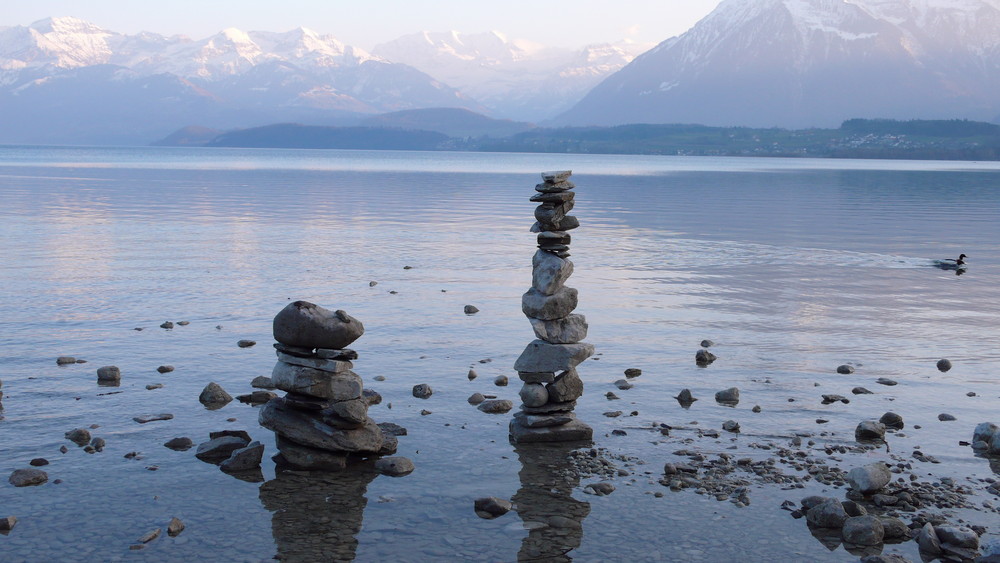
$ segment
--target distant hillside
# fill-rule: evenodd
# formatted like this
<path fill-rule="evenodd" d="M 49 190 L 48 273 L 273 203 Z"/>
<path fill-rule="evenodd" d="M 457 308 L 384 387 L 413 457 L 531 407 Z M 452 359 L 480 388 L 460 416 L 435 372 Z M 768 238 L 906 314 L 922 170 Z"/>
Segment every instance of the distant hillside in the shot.
<path fill-rule="evenodd" d="M 204 146 L 224 132 L 219 130 L 200 126 L 187 126 L 158 141 L 154 142 L 152 146 Z"/>
<path fill-rule="evenodd" d="M 476 144 L 474 150 L 506 152 L 697 155 L 710 156 L 757 156 L 926 159 L 969 160 L 1000 160 L 1000 126 L 988 123 L 960 120 L 912 120 L 908 121 L 854 119 L 844 122 L 839 129 L 806 129 L 794 130 L 775 128 L 715 127 L 700 125 L 626 125 L 614 127 L 572 127 L 549 129 L 540 128 L 499 140 L 487 140 Z"/>
<path fill-rule="evenodd" d="M 405 150 L 439 150 L 450 138 L 445 134 L 429 131 L 389 129 L 366 127 L 334 127 L 310 126 L 295 124 L 277 124 L 228 132 L 220 135 L 205 145 L 212 147 L 334 149 Z"/>
<path fill-rule="evenodd" d="M 462 108 L 430 108 L 399 111 L 366 118 L 361 121 L 362 126 L 434 131 L 458 138 L 505 137 L 532 129 L 535 125 L 528 123 L 494 119 Z"/>

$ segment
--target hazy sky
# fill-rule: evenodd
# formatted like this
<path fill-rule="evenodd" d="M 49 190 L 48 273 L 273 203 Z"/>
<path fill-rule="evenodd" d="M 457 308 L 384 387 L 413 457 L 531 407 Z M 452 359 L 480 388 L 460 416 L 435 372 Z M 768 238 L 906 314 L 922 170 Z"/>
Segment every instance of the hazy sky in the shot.
<path fill-rule="evenodd" d="M 250 30 L 284 31 L 299 27 L 305 27 L 333 35 L 345 43 L 368 49 L 381 42 L 419 31 L 456 31 L 471 33 L 498 30 L 513 38 L 527 39 L 546 45 L 572 47 L 627 38 L 640 42 L 656 43 L 684 32 L 718 5 L 718 0 L 296 0 L 0 0 L 0 26 L 26 25 L 49 16 L 75 16 L 113 31 L 130 34 L 140 31 L 149 31 L 165 35 L 183 34 L 199 40 L 228 27 Z"/>

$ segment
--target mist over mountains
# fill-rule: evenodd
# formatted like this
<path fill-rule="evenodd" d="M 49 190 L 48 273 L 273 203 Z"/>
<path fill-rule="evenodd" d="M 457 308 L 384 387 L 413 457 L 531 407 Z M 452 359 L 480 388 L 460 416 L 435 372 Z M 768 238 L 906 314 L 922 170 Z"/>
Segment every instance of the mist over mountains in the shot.
<path fill-rule="evenodd" d="M 502 34 L 416 33 L 376 46 L 371 53 L 306 28 L 283 32 L 226 30 L 202 40 L 145 33 L 126 36 L 74 18 L 50 18 L 26 26 L 0 27 L 0 143 L 105 144 L 148 144 L 188 125 L 223 131 L 280 123 L 323 125 L 441 129 L 447 125 L 428 126 L 427 119 L 463 116 L 452 128 L 457 132 L 479 133 L 466 115 L 447 112 L 404 113 L 429 108 L 459 108 L 512 123 L 489 123 L 491 137 L 531 127 L 523 122 L 565 126 L 684 123 L 724 126 L 805 128 L 834 127 L 851 118 L 1000 120 L 1000 0 L 726 0 L 690 30 L 639 54 L 647 47 L 624 42 L 566 50 L 509 40 Z"/>

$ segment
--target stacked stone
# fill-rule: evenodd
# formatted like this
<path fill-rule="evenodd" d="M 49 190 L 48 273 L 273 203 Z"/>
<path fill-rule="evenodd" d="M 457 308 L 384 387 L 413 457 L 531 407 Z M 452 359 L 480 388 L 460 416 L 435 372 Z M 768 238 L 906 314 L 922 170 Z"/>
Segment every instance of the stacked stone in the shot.
<path fill-rule="evenodd" d="M 568 180 L 571 170 L 542 173 L 543 182 L 535 187 L 537 193 L 529 200 L 540 204 L 535 211 L 536 222 L 531 230 L 537 234 L 538 249 L 532 260 L 532 287 L 522 296 L 522 310 L 531 323 L 536 336 L 514 364 L 523 383 L 520 393 L 523 405 L 510 424 L 510 439 L 516 443 L 588 440 L 592 438 L 592 429 L 577 419 L 573 412 L 577 399 L 583 394 L 583 384 L 575 367 L 594 353 L 593 345 L 581 341 L 586 337 L 588 326 L 584 316 L 572 313 L 578 302 L 578 291 L 564 285 L 573 272 L 573 263 L 569 260 L 570 230 L 579 227 L 579 220 L 568 214 L 574 207 L 574 184 Z"/>
<path fill-rule="evenodd" d="M 393 454 L 396 449 L 396 437 L 384 433 L 368 415 L 368 406 L 361 377 L 352 370 L 357 353 L 347 347 L 364 333 L 362 323 L 340 310 L 333 312 L 306 301 L 297 301 L 288 305 L 273 320 L 273 331 L 278 359 L 271 376 L 273 387 L 286 392 L 285 396 L 273 399 L 260 408 L 259 423 L 276 433 L 276 444 L 281 454 L 276 459 L 279 463 L 305 469 L 343 469 L 351 456 L 362 457 Z"/>

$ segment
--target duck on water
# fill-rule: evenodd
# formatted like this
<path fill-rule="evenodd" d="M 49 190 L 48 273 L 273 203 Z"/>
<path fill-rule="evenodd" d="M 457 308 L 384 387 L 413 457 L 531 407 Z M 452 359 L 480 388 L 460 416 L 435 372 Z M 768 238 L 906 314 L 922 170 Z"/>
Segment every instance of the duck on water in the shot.
<path fill-rule="evenodd" d="M 936 260 L 932 263 L 935 267 L 946 270 L 958 270 L 966 268 L 965 258 L 968 257 L 963 253 L 956 259 L 948 259 Z"/>

